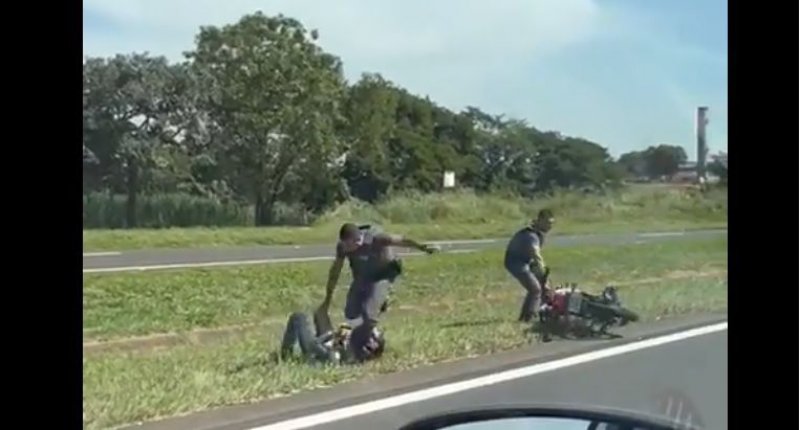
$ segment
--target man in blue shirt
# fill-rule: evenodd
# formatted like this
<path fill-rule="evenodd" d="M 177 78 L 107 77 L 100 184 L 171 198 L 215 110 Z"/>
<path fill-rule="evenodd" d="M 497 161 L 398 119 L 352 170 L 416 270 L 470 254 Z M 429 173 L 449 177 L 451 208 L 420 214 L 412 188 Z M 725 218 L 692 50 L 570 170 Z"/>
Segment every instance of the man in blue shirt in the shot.
<path fill-rule="evenodd" d="M 523 322 L 530 322 L 540 307 L 541 301 L 542 286 L 540 282 L 544 275 L 546 267 L 541 253 L 541 249 L 544 243 L 545 235 L 551 230 L 554 220 L 552 211 L 548 209 L 543 209 L 538 214 L 537 218 L 529 225 L 514 234 L 507 245 L 504 261 L 505 269 L 526 289 L 527 293 L 523 302 L 519 318 Z"/>

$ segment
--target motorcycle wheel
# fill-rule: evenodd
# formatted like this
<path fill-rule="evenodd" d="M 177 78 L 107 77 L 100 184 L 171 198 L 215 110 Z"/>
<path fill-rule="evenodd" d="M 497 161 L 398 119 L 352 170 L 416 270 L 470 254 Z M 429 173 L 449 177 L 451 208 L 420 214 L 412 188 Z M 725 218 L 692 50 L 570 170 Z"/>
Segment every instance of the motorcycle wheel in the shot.
<path fill-rule="evenodd" d="M 623 324 L 630 322 L 635 322 L 640 319 L 639 315 L 635 312 L 621 306 L 615 305 L 611 305 L 596 303 L 592 303 L 590 302 L 587 304 L 590 309 L 594 308 L 601 312 L 599 313 L 611 314 L 621 319 Z"/>

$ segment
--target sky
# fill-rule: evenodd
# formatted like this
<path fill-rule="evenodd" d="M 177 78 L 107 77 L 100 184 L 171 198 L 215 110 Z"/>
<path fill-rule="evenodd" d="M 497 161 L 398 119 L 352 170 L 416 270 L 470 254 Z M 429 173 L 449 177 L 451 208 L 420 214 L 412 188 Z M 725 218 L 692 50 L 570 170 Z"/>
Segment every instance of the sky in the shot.
<path fill-rule="evenodd" d="M 111 56 L 118 53 L 147 52 L 181 62 L 184 52 L 192 49 L 199 26 L 234 24 L 242 15 L 260 10 L 267 15 L 282 13 L 300 20 L 307 28 L 319 30 L 321 47 L 342 59 L 347 79 L 354 83 L 363 72 L 377 73 L 415 94 L 428 97 L 455 112 L 474 105 L 489 113 L 524 119 L 539 130 L 551 130 L 597 142 L 615 156 L 655 144 L 683 145 L 690 159 L 696 159 L 695 116 L 697 106 L 709 106 L 707 137 L 710 152 L 727 151 L 727 0 L 491 0 L 403 0 L 225 0 L 83 0 L 83 47 L 85 56 Z"/>

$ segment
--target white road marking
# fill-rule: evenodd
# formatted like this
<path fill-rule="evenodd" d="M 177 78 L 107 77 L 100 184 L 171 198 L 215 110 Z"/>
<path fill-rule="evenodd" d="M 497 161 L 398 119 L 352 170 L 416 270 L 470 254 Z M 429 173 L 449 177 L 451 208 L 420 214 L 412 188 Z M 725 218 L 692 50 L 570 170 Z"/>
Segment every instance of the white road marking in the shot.
<path fill-rule="evenodd" d="M 441 245 L 445 245 L 452 244 L 450 245 L 469 244 L 476 244 L 493 243 L 501 241 L 506 239 L 495 238 L 497 239 L 486 239 L 464 240 L 457 240 L 435 241 L 427 241 L 426 243 Z"/>
<path fill-rule="evenodd" d="M 295 430 L 309 428 L 409 404 L 509 381 L 527 377 L 637 351 L 726 330 L 728 326 L 728 321 L 654 338 L 590 352 L 565 358 L 524 367 L 453 383 L 433 387 L 350 406 L 331 410 L 254 428 L 248 430 Z"/>
<path fill-rule="evenodd" d="M 284 263 L 307 262 L 333 260 L 334 256 L 318 256 L 316 257 L 296 257 L 265 259 L 196 263 L 181 263 L 157 265 L 115 267 L 82 269 L 84 274 L 93 273 L 107 273 L 131 271 L 148 271 L 178 269 L 235 266 Z M 442 251 L 442 253 L 449 253 L 456 254 L 469 253 L 477 251 L 476 249 L 461 249 L 463 250 Z M 408 252 L 406 253 L 398 253 L 398 255 L 407 257 L 426 255 L 425 253 L 419 252 Z"/>
<path fill-rule="evenodd" d="M 90 252 L 86 253 L 83 253 L 83 257 L 91 257 L 110 256 L 116 256 L 121 255 L 121 252 Z"/>
<path fill-rule="evenodd" d="M 681 236 L 685 235 L 685 232 L 660 232 L 658 233 L 641 233 L 637 235 L 640 237 L 658 237 L 677 236 Z"/>
<path fill-rule="evenodd" d="M 333 257 L 325 256 L 317 256 L 313 257 L 292 257 L 230 261 L 196 262 L 138 266 L 125 266 L 102 268 L 84 268 L 82 273 L 108 273 L 130 271 L 134 272 L 141 271 L 164 270 L 209 267 L 218 267 L 243 265 L 320 261 L 329 260 Z M 439 245 L 478 244 L 495 243 L 506 239 L 493 238 L 495 239 L 450 240 L 426 242 Z M 684 235 L 684 232 L 667 232 L 663 233 L 638 233 L 639 238 L 676 235 Z M 96 252 L 83 254 L 84 258 L 91 257 L 121 255 L 121 252 Z M 475 252 L 476 249 L 444 251 L 450 253 L 464 253 Z M 572 236 L 553 236 L 557 239 L 560 238 L 570 240 L 577 239 Z M 293 245 L 294 249 L 300 249 L 299 245 Z M 642 240 L 634 243 L 647 243 Z M 408 255 L 422 255 L 416 253 Z"/>

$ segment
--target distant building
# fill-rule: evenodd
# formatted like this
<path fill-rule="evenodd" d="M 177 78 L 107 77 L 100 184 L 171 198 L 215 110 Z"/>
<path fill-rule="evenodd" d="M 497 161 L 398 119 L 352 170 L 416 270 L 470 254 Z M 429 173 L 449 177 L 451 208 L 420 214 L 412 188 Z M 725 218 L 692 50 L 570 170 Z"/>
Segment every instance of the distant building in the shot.
<path fill-rule="evenodd" d="M 687 162 L 678 166 L 678 171 L 670 178 L 670 182 L 679 182 L 683 183 L 688 182 L 696 182 L 698 177 L 697 172 L 697 162 Z"/>
<path fill-rule="evenodd" d="M 669 178 L 669 182 L 678 183 L 698 183 L 699 181 L 697 169 L 697 162 L 687 162 L 680 165 L 677 172 Z M 706 178 L 708 183 L 714 183 L 720 180 L 718 177 L 710 172 L 706 172 Z M 727 165 L 727 157 L 725 157 L 725 165 Z"/>

